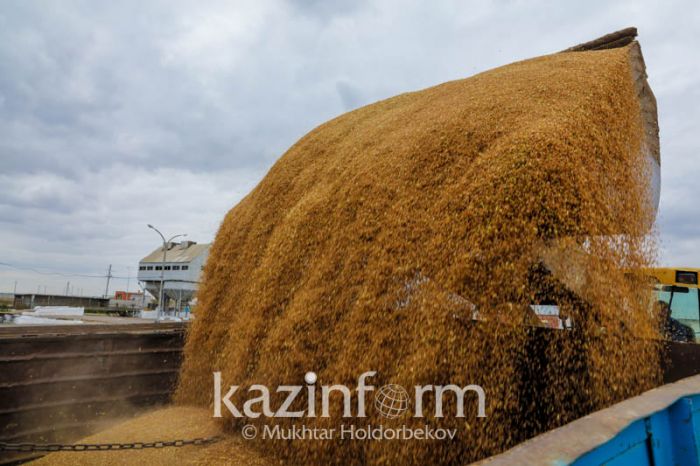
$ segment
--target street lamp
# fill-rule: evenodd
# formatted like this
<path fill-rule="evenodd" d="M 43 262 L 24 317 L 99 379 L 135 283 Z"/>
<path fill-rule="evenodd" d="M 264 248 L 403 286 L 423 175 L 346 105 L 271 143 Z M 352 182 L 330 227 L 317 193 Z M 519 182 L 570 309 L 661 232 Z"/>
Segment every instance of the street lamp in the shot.
<path fill-rule="evenodd" d="M 164 292 L 164 274 L 166 258 L 167 249 L 167 245 L 175 239 L 175 238 L 187 236 L 187 234 L 180 234 L 172 236 L 170 239 L 166 240 L 163 234 L 151 224 L 146 225 L 159 234 L 163 241 L 163 257 L 161 269 L 160 289 L 159 298 L 159 309 L 158 316 L 157 320 L 161 320 L 163 316 Z"/>

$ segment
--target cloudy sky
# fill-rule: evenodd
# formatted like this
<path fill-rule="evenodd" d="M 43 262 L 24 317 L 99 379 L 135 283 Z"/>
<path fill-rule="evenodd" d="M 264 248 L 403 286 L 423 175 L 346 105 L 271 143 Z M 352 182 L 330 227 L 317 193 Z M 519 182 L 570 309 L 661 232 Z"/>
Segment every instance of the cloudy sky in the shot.
<path fill-rule="evenodd" d="M 638 26 L 652 86 L 658 99 L 662 142 L 662 189 L 659 222 L 662 244 L 662 264 L 700 266 L 700 203 L 697 198 L 700 176 L 698 124 L 700 120 L 700 4 L 697 0 L 564 2 L 560 1 L 325 1 L 321 0 L 149 1 L 63 1 L 1 0 L 0 5 L 0 291 L 12 291 L 16 280 L 18 292 L 65 290 L 68 280 L 74 292 L 103 294 L 105 272 L 110 263 L 117 277 L 133 276 L 128 285 L 133 290 L 138 259 L 159 245 L 158 236 L 145 225 L 152 222 L 166 234 L 188 232 L 190 240 L 211 242 L 224 214 L 262 178 L 273 162 L 304 133 L 333 116 L 386 97 L 459 78 L 520 59 L 553 52 L 627 26 Z M 115 279 L 110 290 L 127 288 L 127 280 Z"/>

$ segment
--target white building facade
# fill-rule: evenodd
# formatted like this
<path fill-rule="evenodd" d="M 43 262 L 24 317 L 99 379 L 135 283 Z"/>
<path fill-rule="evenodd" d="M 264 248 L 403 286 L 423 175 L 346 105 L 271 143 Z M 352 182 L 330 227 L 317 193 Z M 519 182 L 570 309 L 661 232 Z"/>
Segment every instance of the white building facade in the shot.
<path fill-rule="evenodd" d="M 161 246 L 142 259 L 139 263 L 138 279 L 149 293 L 158 298 L 162 281 L 165 298 L 165 309 L 175 309 L 180 310 L 192 300 L 199 284 L 202 271 L 208 255 L 210 244 L 198 244 L 192 241 L 169 242 L 165 249 Z"/>

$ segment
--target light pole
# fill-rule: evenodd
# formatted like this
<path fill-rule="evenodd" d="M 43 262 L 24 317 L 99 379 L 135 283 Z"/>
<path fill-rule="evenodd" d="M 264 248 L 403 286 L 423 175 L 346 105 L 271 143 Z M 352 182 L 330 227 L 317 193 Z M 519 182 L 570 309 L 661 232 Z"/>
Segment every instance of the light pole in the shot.
<path fill-rule="evenodd" d="M 167 249 L 167 245 L 176 238 L 181 237 L 188 236 L 185 234 L 180 234 L 172 236 L 170 239 L 166 240 L 164 235 L 157 229 L 153 225 L 149 224 L 147 226 L 159 234 L 163 241 L 163 259 L 161 267 L 160 291 L 159 296 L 159 309 L 158 316 L 157 320 L 161 320 L 163 316 L 164 294 L 164 274 L 166 258 Z"/>

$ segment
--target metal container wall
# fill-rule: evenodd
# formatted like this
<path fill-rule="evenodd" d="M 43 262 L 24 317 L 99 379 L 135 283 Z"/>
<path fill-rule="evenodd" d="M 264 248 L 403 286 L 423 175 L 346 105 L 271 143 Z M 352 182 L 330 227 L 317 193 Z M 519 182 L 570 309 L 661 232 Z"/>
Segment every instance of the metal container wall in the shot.
<path fill-rule="evenodd" d="M 184 340 L 184 326 L 180 324 L 133 324 L 129 325 L 93 325 L 11 328 L 0 328 L 0 441 L 10 443 L 33 442 L 40 443 L 71 442 L 119 420 L 130 417 L 147 408 L 167 403 L 176 384 Z M 18 455 L 0 452 L 0 464 L 18 460 Z"/>

